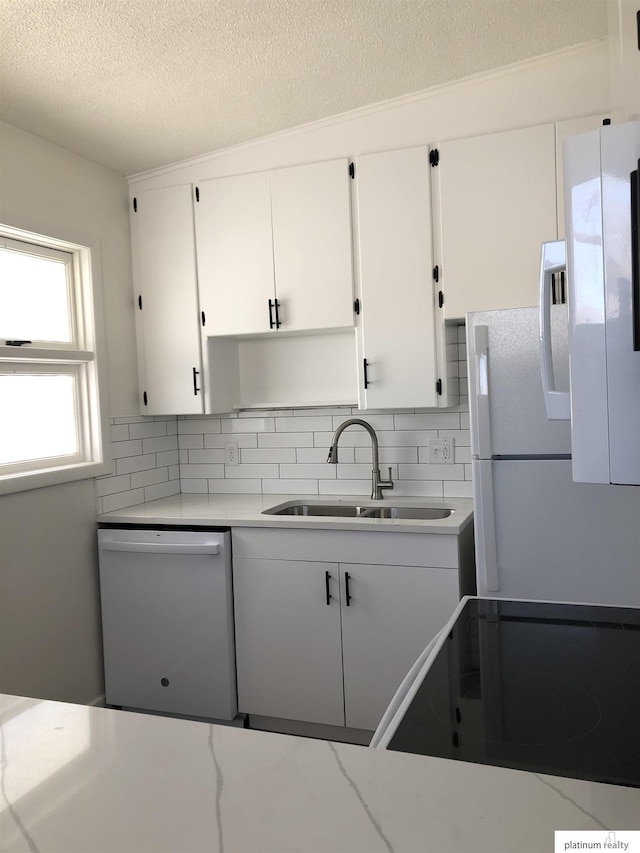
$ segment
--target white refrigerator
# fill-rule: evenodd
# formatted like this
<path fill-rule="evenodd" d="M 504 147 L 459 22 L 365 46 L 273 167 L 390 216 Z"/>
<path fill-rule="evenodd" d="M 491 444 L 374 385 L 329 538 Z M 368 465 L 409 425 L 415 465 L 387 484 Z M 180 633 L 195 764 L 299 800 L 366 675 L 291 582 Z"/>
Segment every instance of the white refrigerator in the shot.
<path fill-rule="evenodd" d="M 570 421 L 548 420 L 541 378 L 538 308 L 507 310 L 467 314 L 467 338 L 478 596 L 498 597 L 640 606 L 640 487 L 572 482 Z M 556 305 L 551 311 L 554 381 L 557 391 L 568 390 L 567 318 L 565 305 Z"/>

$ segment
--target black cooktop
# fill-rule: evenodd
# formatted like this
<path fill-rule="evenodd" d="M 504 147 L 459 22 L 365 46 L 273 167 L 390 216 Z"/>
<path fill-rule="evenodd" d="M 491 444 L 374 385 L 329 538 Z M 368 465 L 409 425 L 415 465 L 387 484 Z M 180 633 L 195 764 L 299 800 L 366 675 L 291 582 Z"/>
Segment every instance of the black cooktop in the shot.
<path fill-rule="evenodd" d="M 389 749 L 616 784 L 640 787 L 640 609 L 469 598 L 424 679 L 389 744 Z"/>

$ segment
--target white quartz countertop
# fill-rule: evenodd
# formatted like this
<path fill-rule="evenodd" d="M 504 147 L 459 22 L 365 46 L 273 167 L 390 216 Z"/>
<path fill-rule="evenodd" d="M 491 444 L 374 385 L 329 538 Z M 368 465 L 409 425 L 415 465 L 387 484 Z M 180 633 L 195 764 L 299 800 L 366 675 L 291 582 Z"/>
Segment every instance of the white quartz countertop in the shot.
<path fill-rule="evenodd" d="M 469 498 L 423 498 L 391 498 L 375 502 L 361 496 L 259 495 L 242 494 L 228 495 L 202 495 L 180 494 L 98 515 L 98 522 L 154 524 L 172 524 L 190 526 L 252 526 L 346 530 L 375 530 L 446 534 L 458 534 L 473 520 L 473 501 Z M 448 518 L 428 520 L 414 519 L 387 519 L 323 516 L 264 515 L 264 511 L 292 501 L 325 504 L 342 504 L 447 508 L 454 509 Z"/>
<path fill-rule="evenodd" d="M 290 851 L 333 853 L 401 851 L 428 853 L 540 853 L 553 850 L 553 830 L 595 830 L 593 840 L 604 840 L 607 829 L 640 829 L 640 790 L 316 740 L 140 714 L 11 696 L 0 696 L 2 719 L 1 850 L 5 853 L 191 853 L 214 850 L 229 853 L 286 853 Z"/>

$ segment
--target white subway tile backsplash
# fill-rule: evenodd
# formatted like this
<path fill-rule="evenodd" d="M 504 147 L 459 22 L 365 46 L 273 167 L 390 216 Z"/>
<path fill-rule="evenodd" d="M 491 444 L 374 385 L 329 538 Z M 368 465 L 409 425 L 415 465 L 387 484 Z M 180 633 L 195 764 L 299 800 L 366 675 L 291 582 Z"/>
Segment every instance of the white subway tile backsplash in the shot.
<path fill-rule="evenodd" d="M 464 480 L 464 466 L 453 464 L 399 464 L 399 478 L 403 480 Z"/>
<path fill-rule="evenodd" d="M 314 434 L 311 432 L 303 432 L 299 433 L 265 433 L 257 436 L 257 446 L 261 448 L 280 447 L 313 447 L 314 443 Z"/>
<path fill-rule="evenodd" d="M 153 468 L 156 468 L 156 454 L 147 454 L 122 458 L 116 460 L 116 474 L 120 475 Z"/>
<path fill-rule="evenodd" d="M 294 479 L 299 478 L 325 480 L 327 479 L 336 480 L 336 466 L 325 462 L 325 464 L 309 464 L 301 463 L 280 465 L 280 477 Z"/>
<path fill-rule="evenodd" d="M 129 474 L 120 476 L 112 476 L 96 480 L 96 496 L 101 497 L 116 493 L 125 492 L 131 489 L 131 478 Z"/>
<path fill-rule="evenodd" d="M 344 464 L 340 462 L 336 465 L 331 466 L 336 472 L 337 479 L 363 479 L 370 482 L 372 477 L 372 469 L 370 464 Z"/>
<path fill-rule="evenodd" d="M 143 452 L 145 453 L 178 450 L 178 444 L 177 435 L 170 435 L 172 436 L 167 436 L 147 438 L 142 440 Z"/>
<path fill-rule="evenodd" d="M 195 434 L 204 435 L 212 433 L 221 433 L 221 423 L 219 418 L 191 418 L 178 421 L 178 435 L 189 434 Z"/>
<path fill-rule="evenodd" d="M 221 420 L 222 433 L 226 433 L 230 434 L 237 433 L 250 433 L 273 432 L 275 429 L 276 418 L 247 418 L 245 419 L 238 419 L 234 420 L 226 419 Z M 293 417 L 289 420 L 293 421 Z"/>
<path fill-rule="evenodd" d="M 208 481 L 205 479 L 193 479 L 181 478 L 180 481 L 181 492 L 185 494 L 195 494 L 208 493 Z"/>
<path fill-rule="evenodd" d="M 395 488 L 386 495 L 402 497 L 444 497 L 471 496 L 471 463 L 464 325 L 457 330 L 457 343 L 450 345 L 458 354 L 462 393 L 459 406 L 447 410 L 411 409 L 360 411 L 352 406 L 277 410 L 249 410 L 216 416 L 145 417 L 137 416 L 112 418 L 111 425 L 114 474 L 96 479 L 96 504 L 98 511 L 109 511 L 170 494 L 241 493 L 284 495 L 298 494 L 323 495 L 371 495 L 372 441 L 366 430 L 353 425 L 341 434 L 338 465 L 327 464 L 326 459 L 336 427 L 352 417 L 369 421 L 378 436 L 381 476 L 386 479 L 390 465 Z M 427 440 L 436 437 L 454 438 L 454 465 L 427 463 Z M 224 446 L 230 440 L 238 445 L 238 466 L 226 466 Z"/>
<path fill-rule="evenodd" d="M 444 497 L 466 497 L 473 498 L 472 485 L 471 481 L 455 481 L 453 482 L 444 482 Z"/>
<path fill-rule="evenodd" d="M 236 443 L 241 448 L 258 447 L 258 435 L 249 433 L 245 434 L 241 433 L 236 433 L 231 436 L 228 434 L 208 434 L 204 435 L 204 447 L 208 449 L 211 448 L 223 448 L 227 442 L 232 441 Z M 264 435 L 269 437 L 273 433 L 268 433 Z"/>
<path fill-rule="evenodd" d="M 296 463 L 296 449 L 292 447 L 282 447 L 280 448 L 248 448 L 240 450 L 240 459 L 242 464 L 251 463 Z"/>
<path fill-rule="evenodd" d="M 149 501 L 171 496 L 180 493 L 180 485 L 179 481 L 168 481 L 168 482 L 156 485 L 152 485 L 144 489 L 145 501 Z"/>
<path fill-rule="evenodd" d="M 267 479 L 263 480 L 263 494 L 291 494 L 318 495 L 318 480 L 314 479 L 281 479 Z"/>
<path fill-rule="evenodd" d="M 318 447 L 316 448 L 298 448 L 296 451 L 296 461 L 299 463 L 305 463 L 318 464 L 327 463 L 328 447 Z M 354 448 L 340 446 L 339 451 L 339 456 L 340 464 L 345 463 L 353 463 L 356 461 Z"/>
<path fill-rule="evenodd" d="M 204 434 L 196 435 L 198 434 L 178 434 L 178 449 L 204 449 Z"/>
<path fill-rule="evenodd" d="M 400 497 L 430 497 L 443 498 L 443 484 L 441 481 L 419 480 L 399 480 L 395 482 L 394 491 L 386 493 L 390 498 L 394 495 Z"/>
<path fill-rule="evenodd" d="M 144 488 L 140 488 L 134 490 L 106 496 L 102 497 L 102 512 L 110 512 L 140 503 L 144 502 L 145 498 Z"/>
<path fill-rule="evenodd" d="M 112 442 L 112 458 L 117 459 L 125 457 L 138 456 L 142 454 L 142 442 L 139 440 L 129 440 L 123 441 Z"/>
<path fill-rule="evenodd" d="M 428 413 L 418 413 L 410 415 L 399 415 L 395 416 L 395 426 L 396 430 L 447 429 L 458 429 L 460 426 L 460 416 L 458 413 L 438 412 L 430 412 Z"/>
<path fill-rule="evenodd" d="M 335 480 L 318 480 L 318 493 L 321 495 L 365 495 L 370 496 L 371 490 L 371 485 L 370 481 L 362 480 L 343 480 L 337 479 Z"/>
<path fill-rule="evenodd" d="M 333 429 L 331 416 L 321 416 L 315 417 L 305 416 L 285 418 L 279 417 L 275 419 L 275 427 L 277 432 L 302 432 L 327 430 L 328 431 Z"/>
<path fill-rule="evenodd" d="M 129 427 L 130 438 L 149 438 L 159 436 L 166 436 L 167 432 L 166 421 L 154 421 L 147 423 L 139 423 L 131 424 Z"/>
<path fill-rule="evenodd" d="M 131 475 L 131 487 L 133 488 L 144 487 L 168 481 L 168 468 L 165 467 L 137 473 Z"/>
<path fill-rule="evenodd" d="M 225 460 L 225 453 L 223 448 L 216 448 L 212 449 L 190 449 L 187 451 L 189 464 L 207 464 L 216 463 L 223 464 Z"/>
<path fill-rule="evenodd" d="M 198 478 L 208 479 L 215 478 L 224 478 L 224 464 L 210 464 L 205 463 L 199 464 L 188 464 L 181 465 L 181 476 L 189 479 Z"/>
<path fill-rule="evenodd" d="M 364 411 L 354 415 L 347 414 L 338 416 L 333 418 L 333 430 L 337 429 L 344 421 L 354 417 L 364 420 L 370 424 L 376 432 L 384 430 L 394 430 L 394 414 L 390 413 L 384 414 L 375 414 Z M 345 432 L 367 432 L 362 426 L 354 425 L 346 428 Z"/>
<path fill-rule="evenodd" d="M 379 447 L 379 461 L 381 466 L 400 462 L 409 463 L 418 463 L 418 452 L 419 448 L 415 446 L 385 447 Z M 372 466 L 373 456 L 372 449 L 364 447 L 355 449 L 355 461 L 358 463 L 366 463 Z M 342 461 L 342 448 L 340 448 L 340 461 Z"/>
<path fill-rule="evenodd" d="M 209 492 L 217 494 L 235 493 L 254 494 L 262 494 L 262 479 L 241 479 L 235 480 L 221 479 L 208 480 Z"/>
<path fill-rule="evenodd" d="M 177 450 L 170 450 L 156 453 L 157 466 L 159 467 L 173 465 L 179 463 L 179 451 Z"/>
<path fill-rule="evenodd" d="M 278 464 L 244 464 L 242 463 L 237 466 L 224 465 L 224 476 L 229 479 L 248 478 L 255 478 L 259 479 L 268 478 L 274 478 L 279 476 Z"/>
<path fill-rule="evenodd" d="M 110 437 L 112 442 L 123 441 L 128 440 L 130 437 L 128 424 L 112 424 L 110 430 Z"/>

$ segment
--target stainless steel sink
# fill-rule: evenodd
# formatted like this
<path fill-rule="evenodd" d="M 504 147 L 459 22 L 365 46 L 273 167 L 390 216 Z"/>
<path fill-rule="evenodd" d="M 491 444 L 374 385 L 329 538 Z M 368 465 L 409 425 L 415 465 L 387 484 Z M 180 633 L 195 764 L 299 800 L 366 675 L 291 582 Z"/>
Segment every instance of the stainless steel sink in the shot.
<path fill-rule="evenodd" d="M 446 518 L 451 515 L 453 510 L 449 508 L 398 506 L 385 505 L 381 506 L 340 504 L 305 503 L 292 501 L 263 511 L 264 514 L 299 516 L 367 518 L 421 520 L 433 520 Z"/>
<path fill-rule="evenodd" d="M 314 504 L 296 503 L 263 511 L 263 514 L 304 516 L 350 517 L 358 517 L 369 507 L 335 504 Z"/>
<path fill-rule="evenodd" d="M 452 510 L 448 508 L 434 508 L 418 507 L 396 506 L 381 506 L 379 507 L 369 507 L 362 512 L 361 517 L 367 518 L 431 520 L 447 518 L 452 514 Z"/>

